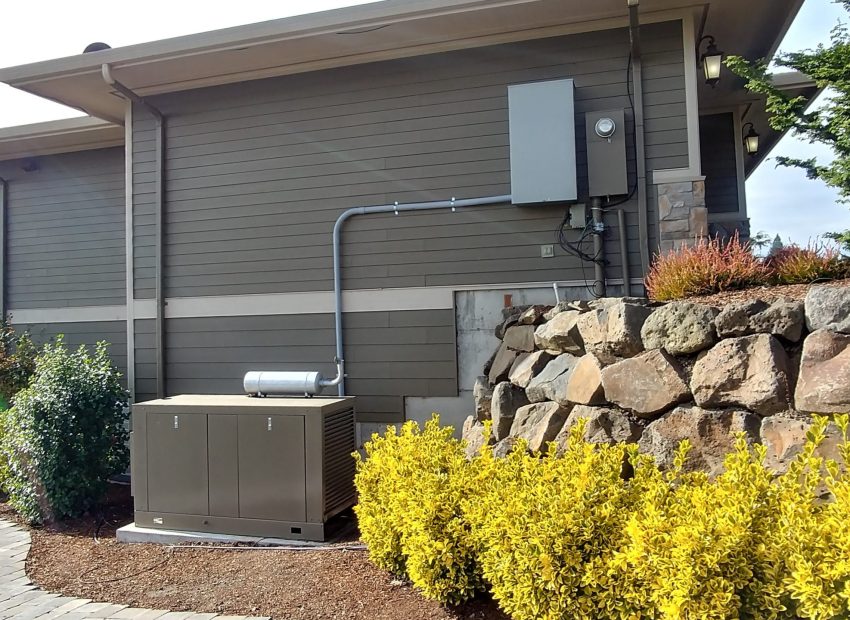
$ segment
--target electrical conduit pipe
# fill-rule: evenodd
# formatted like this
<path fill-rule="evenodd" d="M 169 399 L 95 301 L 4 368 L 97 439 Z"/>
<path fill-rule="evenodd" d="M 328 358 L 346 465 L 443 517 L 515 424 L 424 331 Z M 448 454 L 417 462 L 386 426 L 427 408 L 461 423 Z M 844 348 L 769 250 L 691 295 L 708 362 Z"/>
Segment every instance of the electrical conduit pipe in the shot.
<path fill-rule="evenodd" d="M 420 211 L 442 209 L 453 209 L 480 206 L 488 206 L 504 204 L 510 204 L 512 200 L 511 194 L 495 196 L 466 199 L 401 204 L 397 203 L 391 204 L 357 207 L 351 208 L 341 213 L 334 224 L 333 233 L 333 257 L 335 320 L 336 360 L 339 369 L 338 396 L 345 396 L 344 365 L 344 352 L 342 322 L 342 295 L 341 236 L 343 224 L 353 216 L 360 215 L 386 213 L 398 213 L 406 211 Z"/>

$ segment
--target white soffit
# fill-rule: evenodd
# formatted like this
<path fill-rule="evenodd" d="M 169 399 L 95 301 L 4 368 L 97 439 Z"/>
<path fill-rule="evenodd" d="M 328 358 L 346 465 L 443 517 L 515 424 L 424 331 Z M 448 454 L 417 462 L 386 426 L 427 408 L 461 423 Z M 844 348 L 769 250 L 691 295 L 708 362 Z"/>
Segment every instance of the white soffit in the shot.
<path fill-rule="evenodd" d="M 565 31 L 577 31 L 626 26 L 627 20 L 626 0 L 387 0 L 368 4 L 68 57 L 0 70 L 0 81 L 25 91 L 70 105 L 96 116 L 118 122 L 123 119 L 123 101 L 107 87 L 101 76 L 101 64 L 110 64 L 117 79 L 140 94 L 149 95 L 322 69 L 559 34 Z M 694 6 L 683 0 L 643 0 L 640 7 L 646 22 L 652 20 L 650 13 Z M 768 0 L 751 0 L 760 4 Z"/>
<path fill-rule="evenodd" d="M 88 117 L 80 117 L 5 128 L 0 128 L 0 161 L 37 156 L 119 146 L 124 144 L 124 131 L 123 127 L 99 119 Z"/>
<path fill-rule="evenodd" d="M 626 0 L 386 0 L 357 6 L 270 21 L 1 69 L 0 80 L 16 88 L 81 109 L 92 115 L 117 122 L 123 121 L 123 100 L 106 86 L 101 76 L 101 64 L 111 64 L 115 78 L 144 96 L 308 71 L 561 34 L 627 26 Z M 641 23 L 660 20 L 666 11 L 686 9 L 700 12 L 708 7 L 706 28 L 730 51 L 753 57 L 770 53 L 802 0 L 710 0 L 701 4 L 686 0 L 641 0 Z"/>

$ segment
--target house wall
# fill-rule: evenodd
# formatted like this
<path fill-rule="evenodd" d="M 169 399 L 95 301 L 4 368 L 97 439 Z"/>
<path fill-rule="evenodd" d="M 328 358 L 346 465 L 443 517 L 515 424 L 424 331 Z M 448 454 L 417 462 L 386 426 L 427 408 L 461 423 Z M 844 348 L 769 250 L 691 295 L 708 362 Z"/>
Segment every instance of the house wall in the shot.
<path fill-rule="evenodd" d="M 587 199 L 584 112 L 621 107 L 626 109 L 630 184 L 635 179 L 628 79 L 629 36 L 625 28 L 403 59 L 172 94 L 154 99 L 167 119 L 167 192 L 164 287 L 173 310 L 182 298 L 226 298 L 234 316 L 170 318 L 166 320 L 168 393 L 234 391 L 244 371 L 253 368 L 316 368 L 332 374 L 333 325 L 326 297 L 321 309 L 305 315 L 299 302 L 290 311 L 278 296 L 332 290 L 331 230 L 340 212 L 354 206 L 510 194 L 507 93 L 508 84 L 563 78 L 575 79 L 579 194 Z M 584 281 L 591 269 L 556 246 L 553 258 L 541 258 L 541 245 L 552 244 L 563 215 L 563 206 L 519 208 L 508 205 L 451 211 L 360 216 L 348 221 L 343 232 L 343 289 L 348 290 L 396 289 L 399 298 L 415 292 L 548 281 Z M 345 313 L 348 391 L 360 397 L 359 420 L 379 423 L 403 418 L 405 397 L 420 398 L 420 406 L 458 395 L 458 386 L 454 301 L 425 312 L 401 311 L 396 300 L 369 303 L 371 312 Z M 648 169 L 688 167 L 682 23 L 678 21 L 644 26 L 644 76 Z M 133 114 L 134 287 L 137 300 L 154 297 L 154 121 L 136 107 Z M 138 397 L 154 390 L 153 321 L 136 320 Z M 636 199 L 625 203 L 630 273 L 640 274 Z M 607 257 L 610 277 L 620 277 L 620 253 L 611 250 Z M 608 215 L 610 249 L 619 247 L 615 212 Z M 258 296 L 274 298 L 275 311 L 257 310 Z M 656 199 L 650 197 L 650 221 L 654 221 Z"/>
<path fill-rule="evenodd" d="M 127 330 L 125 321 L 87 321 L 85 322 L 48 323 L 14 323 L 15 331 L 25 331 L 29 332 L 34 342 L 39 345 L 49 342 L 55 342 L 57 336 L 62 335 L 67 346 L 72 350 L 76 349 L 81 345 L 85 345 L 92 350 L 95 344 L 100 341 L 106 341 L 109 345 L 108 351 L 117 368 L 122 373 L 126 386 L 127 368 Z"/>
<path fill-rule="evenodd" d="M 583 112 L 629 105 L 627 82 L 629 39 L 625 28 L 396 60 L 174 94 L 154 100 L 168 118 L 165 294 L 172 297 L 318 291 L 332 288 L 330 232 L 338 213 L 351 206 L 509 194 L 507 86 L 513 83 L 569 77 L 575 79 L 580 196 L 587 192 Z M 580 263 L 561 250 L 552 258 L 541 258 L 539 245 L 551 243 L 564 211 L 558 207 L 514 208 L 475 208 L 452 214 L 446 212 L 356 217 L 346 225 L 343 248 L 345 289 L 479 284 L 583 278 Z M 681 22 L 643 26 L 648 169 L 688 166 Z M 139 110 L 133 127 L 136 298 L 153 297 L 154 122 Z M 636 201 L 627 204 L 630 261 L 638 266 Z M 609 256 L 611 272 L 619 274 L 619 254 Z"/>
<path fill-rule="evenodd" d="M 164 248 L 166 307 L 166 372 L 168 392 L 229 393 L 241 391 L 241 376 L 249 369 L 316 369 L 332 375 L 333 340 L 331 232 L 337 216 L 348 206 L 509 194 L 507 90 L 508 84 L 567 77 L 575 79 L 579 194 L 587 193 L 583 112 L 614 107 L 626 108 L 630 184 L 635 178 L 627 70 L 629 49 L 627 30 L 618 29 L 404 59 L 173 94 L 154 99 L 167 117 L 167 169 Z M 556 246 L 553 258 L 541 258 L 541 245 L 552 245 L 565 209 L 559 206 L 520 208 L 508 205 L 465 210 L 354 217 L 344 226 L 343 286 L 352 296 L 346 301 L 345 328 L 348 392 L 359 397 L 358 413 L 361 423 L 403 420 L 406 399 L 416 399 L 417 412 L 471 387 L 459 385 L 455 292 L 488 288 L 508 292 L 537 287 L 544 295 L 550 281 L 582 282 L 593 270 Z M 10 309 L 28 317 L 39 308 L 61 321 L 41 319 L 32 327 L 47 336 L 62 331 L 86 342 L 97 340 L 95 330 L 119 345 L 127 343 L 126 315 L 132 323 L 136 401 L 155 395 L 154 276 L 154 140 L 152 120 L 135 107 L 131 135 L 133 304 L 126 309 L 123 151 L 119 149 L 62 155 L 41 169 L 42 181 L 29 190 L 54 201 L 36 207 L 26 202 L 17 176 L 10 182 Z M 645 25 L 643 46 L 648 170 L 688 166 L 682 23 L 674 22 Z M 632 276 L 640 276 L 636 198 L 624 204 Z M 621 277 L 615 212 L 607 213 L 608 277 Z M 15 272 L 27 260 L 37 260 L 47 291 L 30 289 Z M 28 209 L 36 209 L 50 235 L 25 233 Z M 87 306 L 88 320 L 64 320 L 66 306 Z M 650 222 L 656 221 L 657 196 L 649 196 Z M 655 226 L 650 225 L 650 244 L 657 244 Z"/>
<path fill-rule="evenodd" d="M 122 147 L 37 157 L 24 160 L 0 162 L 0 176 L 8 181 L 5 244 L 5 301 L 13 326 L 20 331 L 29 331 L 37 344 L 52 341 L 61 333 L 66 343 L 72 350 L 82 344 L 93 345 L 102 339 L 110 343 L 110 355 L 125 377 L 127 368 L 127 329 L 124 320 L 94 320 L 99 316 L 121 317 L 126 303 L 124 158 Z"/>
<path fill-rule="evenodd" d="M 8 209 L 6 221 L 6 303 L 9 308 L 47 308 L 125 304 L 125 209 L 123 148 L 113 148 L 39 157 L 24 161 L 0 162 L 0 176 L 8 181 Z"/>
<path fill-rule="evenodd" d="M 332 314 L 315 314 L 214 317 L 168 319 L 166 332 L 168 392 L 173 393 L 242 393 L 242 377 L 250 370 L 322 370 L 326 376 L 334 376 L 334 322 Z M 366 312 L 346 314 L 345 344 L 346 348 L 347 392 L 357 396 L 360 419 L 376 422 L 396 421 L 403 410 L 403 395 L 433 396 L 458 394 L 454 314 L 452 310 L 432 311 Z M 154 324 L 153 320 L 136 320 L 136 398 L 140 401 L 156 397 Z"/>

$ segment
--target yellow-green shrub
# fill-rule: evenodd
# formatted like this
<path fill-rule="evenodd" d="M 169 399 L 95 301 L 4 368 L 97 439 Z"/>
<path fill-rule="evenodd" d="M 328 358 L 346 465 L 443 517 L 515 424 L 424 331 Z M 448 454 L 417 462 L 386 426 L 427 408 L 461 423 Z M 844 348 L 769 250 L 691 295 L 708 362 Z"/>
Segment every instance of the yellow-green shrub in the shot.
<path fill-rule="evenodd" d="M 805 448 L 783 476 L 776 478 L 764 465 L 765 447 L 747 445 L 742 436 L 727 459 L 724 473 L 712 480 L 702 473 L 682 474 L 689 446 L 683 441 L 670 472 L 661 472 L 649 457 L 637 454 L 636 446 L 600 446 L 583 443 L 583 423 L 572 429 L 566 450 L 560 455 L 552 448 L 542 456 L 529 455 L 521 446 L 506 458 L 497 460 L 487 449 L 470 461 L 463 459 L 463 446 L 433 420 L 422 434 L 410 423 L 400 433 L 374 438 L 368 447 L 369 459 L 358 466 L 361 528 L 372 558 L 383 567 L 408 574 L 426 596 L 453 603 L 472 595 L 484 579 L 498 603 L 516 620 L 595 619 L 814 619 L 850 619 L 850 477 L 844 472 L 850 460 L 846 415 L 834 418 L 844 435 L 840 463 L 816 456 L 816 447 L 823 441 L 827 420 L 816 417 Z M 825 501 L 819 494 L 825 485 L 832 497 Z"/>
<path fill-rule="evenodd" d="M 475 490 L 463 505 L 474 528 L 479 560 L 494 597 L 511 617 L 553 620 L 564 618 L 601 618 L 621 602 L 610 595 L 613 588 L 607 568 L 612 552 L 618 547 L 623 536 L 623 526 L 630 512 L 642 499 L 643 476 L 634 479 L 631 484 L 624 484 L 621 475 L 626 458 L 637 459 L 634 446 L 597 446 L 582 442 L 584 420 L 572 432 L 563 456 L 556 456 L 553 446 L 543 459 L 530 454 L 522 446 L 501 461 L 486 451 L 471 463 L 470 468 L 476 471 Z"/>
<path fill-rule="evenodd" d="M 736 451 L 727 456 L 725 472 L 712 482 L 702 473 L 679 475 L 687 450 L 687 445 L 680 449 L 673 472 L 665 477 L 653 476 L 653 488 L 646 500 L 627 520 L 625 542 L 615 554 L 611 566 L 631 585 L 630 594 L 642 603 L 647 617 L 720 619 L 741 617 L 752 618 L 769 618 L 782 609 L 778 576 L 773 571 L 771 552 L 763 544 L 777 517 L 771 473 L 763 467 L 764 449 L 761 445 L 749 450 L 743 438 L 739 438 Z"/>
<path fill-rule="evenodd" d="M 442 602 L 457 604 L 470 598 L 483 587 L 474 552 L 473 538 L 469 525 L 461 513 L 460 503 L 467 491 L 466 477 L 467 469 L 463 444 L 452 437 L 452 427 L 441 427 L 436 415 L 421 432 L 415 422 L 407 422 L 398 433 L 391 426 L 383 437 L 376 435 L 366 445 L 366 460 L 357 457 L 356 483 L 360 501 L 355 508 L 363 541 L 368 545 L 370 557 L 375 564 L 397 575 L 408 577 L 424 595 Z"/>
<path fill-rule="evenodd" d="M 846 472 L 850 461 L 850 445 L 848 441 L 848 416 L 837 416 L 836 421 L 843 435 L 843 442 L 839 447 L 841 463 L 815 456 L 815 447 L 823 441 L 826 421 L 819 418 L 808 434 L 809 443 L 778 485 L 778 508 L 777 529 L 774 534 L 775 561 L 782 564 L 783 584 L 789 600 L 788 607 L 802 618 L 850 618 L 850 504 L 850 475 Z M 833 497 L 833 501 L 821 502 L 818 496 L 822 480 Z"/>

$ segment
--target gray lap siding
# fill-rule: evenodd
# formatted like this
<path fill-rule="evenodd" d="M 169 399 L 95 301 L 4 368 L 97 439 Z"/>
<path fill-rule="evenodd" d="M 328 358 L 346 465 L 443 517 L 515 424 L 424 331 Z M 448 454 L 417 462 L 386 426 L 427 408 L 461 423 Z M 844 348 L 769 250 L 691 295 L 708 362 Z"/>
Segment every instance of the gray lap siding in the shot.
<path fill-rule="evenodd" d="M 177 93 L 154 99 L 168 117 L 164 252 L 165 293 L 168 298 L 323 291 L 332 289 L 331 231 L 338 214 L 352 206 L 510 194 L 507 85 L 562 77 L 575 79 L 579 195 L 587 194 L 583 114 L 591 110 L 626 108 L 629 183 L 635 178 L 627 69 L 629 50 L 628 31 L 619 29 L 464 50 Z M 38 158 L 38 171 L 22 173 L 19 162 L 0 163 L 0 175 L 10 179 L 7 239 L 7 299 L 10 310 L 126 304 L 123 149 L 105 149 Z M 451 211 L 353 217 L 345 226 L 342 247 L 345 290 L 583 280 L 592 270 L 556 247 L 555 258 L 541 258 L 540 245 L 552 244 L 564 210 L 559 206 L 518 208 L 508 205 Z M 316 369 L 333 375 L 334 338 L 332 313 L 166 319 L 166 373 L 169 393 L 240 393 L 242 375 L 250 369 Z M 349 393 L 359 396 L 359 421 L 388 422 L 403 418 L 404 396 L 455 396 L 458 392 L 454 309 L 348 312 L 344 320 Z M 643 26 L 647 170 L 688 166 L 687 131 L 681 21 Z M 154 294 L 154 141 L 152 120 L 136 107 L 132 127 L 133 274 L 135 299 L 151 299 Z M 40 341 L 64 332 L 70 345 L 108 339 L 118 365 L 126 368 L 126 324 L 123 320 L 29 325 Z M 136 400 L 144 400 L 156 394 L 154 320 L 134 320 Z M 640 274 L 637 200 L 626 202 L 628 257 L 633 275 Z M 608 277 L 621 276 L 615 213 L 608 213 Z M 654 196 L 648 198 L 650 223 L 656 220 Z"/>
<path fill-rule="evenodd" d="M 626 80 L 629 49 L 627 30 L 618 29 L 451 52 L 217 87 L 159 97 L 156 101 L 168 118 L 165 262 L 168 297 L 329 290 L 332 277 L 330 235 L 334 220 L 344 208 L 362 205 L 505 194 L 510 193 L 507 114 L 507 84 L 567 77 L 575 79 L 580 194 L 586 191 L 583 112 L 613 107 L 630 108 Z M 344 288 L 351 289 L 582 279 L 581 265 L 558 248 L 555 258 L 541 258 L 539 245 L 552 243 L 563 212 L 559 207 L 518 208 L 507 206 L 434 213 L 361 216 L 348 221 L 344 234 Z M 688 166 L 681 22 L 644 25 L 644 68 L 648 169 Z M 153 296 L 153 123 L 139 110 L 134 125 L 134 218 L 136 297 Z M 627 212 L 629 257 L 634 275 L 638 273 L 637 201 L 623 205 Z M 608 258 L 612 278 L 620 275 L 620 256 L 613 251 Z M 630 115 L 628 111 L 629 179 L 634 180 Z M 617 248 L 619 230 L 610 230 L 611 248 Z"/>
<path fill-rule="evenodd" d="M 301 314 L 230 317 L 174 318 L 166 320 L 167 346 L 166 370 L 169 393 L 242 393 L 242 376 L 249 370 L 320 370 L 327 376 L 334 376 L 334 323 L 332 314 Z M 347 392 L 358 397 L 358 420 L 370 422 L 396 421 L 403 417 L 403 396 L 457 396 L 456 343 L 453 309 L 442 310 L 346 313 L 345 318 Z M 155 340 L 153 320 L 135 320 L 136 358 L 135 363 L 137 400 L 155 397 Z"/>
<path fill-rule="evenodd" d="M 24 161 L 0 162 L 0 175 L 8 180 L 8 204 L 6 224 L 6 303 L 9 308 L 46 308 L 76 306 L 123 305 L 126 299 L 125 238 L 125 180 L 123 148 L 105 149 L 39 157 Z"/>
<path fill-rule="evenodd" d="M 54 342 L 60 334 L 64 336 L 64 340 L 69 349 L 74 350 L 81 345 L 86 345 L 92 352 L 96 342 L 103 341 L 109 342 L 108 353 L 123 376 L 126 385 L 127 367 L 127 325 L 125 321 L 94 321 L 90 322 L 13 324 L 18 332 L 28 331 L 34 342 L 40 345 L 49 342 Z"/>

